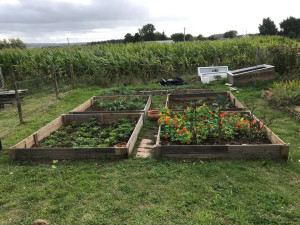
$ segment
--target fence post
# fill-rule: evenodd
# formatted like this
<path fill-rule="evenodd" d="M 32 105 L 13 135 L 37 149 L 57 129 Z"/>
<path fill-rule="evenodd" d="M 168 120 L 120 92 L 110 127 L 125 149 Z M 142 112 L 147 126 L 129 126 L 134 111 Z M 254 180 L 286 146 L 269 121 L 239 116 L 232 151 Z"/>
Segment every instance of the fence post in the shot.
<path fill-rule="evenodd" d="M 59 91 L 57 81 L 56 72 L 53 64 L 51 62 L 50 66 L 52 75 L 53 75 L 54 88 L 55 88 L 56 95 L 56 99 L 59 99 Z"/>
<path fill-rule="evenodd" d="M 75 80 L 74 71 L 72 62 L 70 62 L 70 69 L 72 84 L 72 88 L 75 89 L 76 89 Z"/>
<path fill-rule="evenodd" d="M 5 89 L 5 85 L 3 76 L 2 72 L 2 68 L 0 66 L 0 77 L 1 85 L 1 89 Z"/>
<path fill-rule="evenodd" d="M 15 98 L 16 97 L 18 112 L 20 124 L 23 124 L 24 123 L 22 113 L 22 111 L 20 97 L 18 92 L 17 83 L 13 72 L 12 75 L 12 76 L 14 80 Z"/>

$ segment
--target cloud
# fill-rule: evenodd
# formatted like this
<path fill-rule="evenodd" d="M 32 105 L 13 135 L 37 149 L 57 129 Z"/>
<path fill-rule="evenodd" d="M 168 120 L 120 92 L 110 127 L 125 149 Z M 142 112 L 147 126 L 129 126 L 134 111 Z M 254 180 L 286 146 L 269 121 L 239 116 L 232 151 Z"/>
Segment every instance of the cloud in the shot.
<path fill-rule="evenodd" d="M 129 0 L 103 0 L 99 1 L 93 0 L 88 1 L 54 0 L 45 0 L 41 1 L 37 0 L 23 0 L 21 1 L 15 1 L 12 3 L 5 1 L 0 2 L 0 21 L 1 33 L 23 33 L 25 37 L 29 34 L 34 35 L 39 35 L 45 33 L 68 32 L 72 33 L 81 32 L 89 32 L 95 29 L 112 28 L 139 24 L 139 20 L 143 19 L 147 19 L 148 14 L 148 9 L 144 6 Z"/>

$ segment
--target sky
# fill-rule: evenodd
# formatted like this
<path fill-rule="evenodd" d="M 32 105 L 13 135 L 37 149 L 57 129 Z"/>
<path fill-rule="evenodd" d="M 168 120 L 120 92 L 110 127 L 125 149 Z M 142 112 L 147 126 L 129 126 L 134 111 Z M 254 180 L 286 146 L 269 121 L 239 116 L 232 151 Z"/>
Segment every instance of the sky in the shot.
<path fill-rule="evenodd" d="M 158 32 L 164 32 L 168 36 L 174 33 L 184 32 L 184 27 L 187 33 L 197 36 L 201 34 L 205 36 L 222 33 L 231 30 L 236 30 L 240 34 L 259 33 L 258 27 L 262 22 L 263 18 L 271 17 L 279 29 L 279 23 L 285 19 L 291 16 L 299 18 L 300 0 L 249 0 L 245 1 L 241 0 L 165 0 L 49 0 L 0 0 L 0 39 L 19 38 L 26 43 L 66 43 L 68 38 L 70 43 L 83 42 L 100 41 L 112 39 L 123 39 L 126 33 L 134 34 L 144 25 L 149 23 L 153 24 Z"/>

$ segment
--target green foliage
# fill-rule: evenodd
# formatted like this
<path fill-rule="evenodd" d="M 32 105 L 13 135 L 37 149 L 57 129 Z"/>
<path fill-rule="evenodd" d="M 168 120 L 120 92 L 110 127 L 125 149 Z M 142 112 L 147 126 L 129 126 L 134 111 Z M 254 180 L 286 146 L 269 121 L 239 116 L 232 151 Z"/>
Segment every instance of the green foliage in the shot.
<path fill-rule="evenodd" d="M 0 39 L 0 51 L 1 49 L 14 48 L 18 48 L 22 49 L 26 48 L 26 46 L 23 42 L 23 41 L 18 38 L 16 39 L 9 39 L 8 41 L 4 39 L 3 40 L 2 42 Z"/>
<path fill-rule="evenodd" d="M 285 81 L 275 82 L 272 88 L 271 89 L 271 94 L 267 96 L 267 100 L 273 105 L 278 106 L 299 106 L 300 104 L 300 81 L 298 80 L 287 80 L 289 81 Z"/>
<path fill-rule="evenodd" d="M 288 18 L 284 20 L 280 23 L 281 32 L 282 34 L 291 38 L 299 37 L 300 35 L 300 18 L 288 17 L 290 18 Z"/>
<path fill-rule="evenodd" d="M 161 125 L 161 137 L 165 139 L 184 144 L 191 144 L 220 143 L 220 141 L 229 140 L 229 144 L 232 139 L 242 140 L 243 144 L 251 143 L 255 138 L 257 142 L 266 137 L 264 128 L 262 123 L 251 119 L 249 116 L 234 112 L 228 113 L 226 112 L 214 111 L 204 103 L 201 107 L 187 107 L 183 114 L 173 112 L 168 109 L 161 109 L 160 114 L 161 116 L 158 121 Z"/>
<path fill-rule="evenodd" d="M 109 44 L 90 46 L 76 46 L 56 48 L 30 49 L 5 49 L 0 52 L 0 63 L 6 80 L 8 80 L 13 66 L 16 71 L 15 75 L 18 81 L 38 78 L 47 76 L 51 79 L 49 64 L 54 63 L 59 81 L 70 77 L 70 61 L 72 61 L 77 82 L 90 84 L 107 86 L 114 82 L 130 82 L 138 80 L 145 80 L 163 77 L 173 76 L 177 74 L 195 73 L 198 66 L 209 66 L 214 63 L 217 50 L 219 65 L 228 65 L 230 70 L 256 65 L 256 52 L 257 46 L 260 46 L 261 53 L 268 52 L 269 46 L 279 46 L 284 49 L 290 49 L 295 42 L 287 38 L 276 36 L 270 37 L 253 37 L 225 40 L 227 41 L 211 41 L 191 42 L 185 43 L 181 42 L 170 44 L 147 43 Z M 268 61 L 268 55 L 264 58 L 260 61 L 264 63 Z M 280 61 L 278 59 L 276 67 L 280 68 Z"/>
<path fill-rule="evenodd" d="M 262 24 L 260 24 L 258 28 L 259 28 L 259 31 L 261 35 L 276 35 L 278 32 L 278 30 L 274 22 L 275 21 L 273 21 L 268 17 L 269 18 L 264 18 Z"/>
<path fill-rule="evenodd" d="M 105 110 L 112 111 L 131 110 L 142 110 L 145 106 L 144 100 L 140 97 L 133 97 L 128 99 L 124 97 L 120 97 L 113 100 L 97 100 L 96 99 L 95 104 L 99 104 L 99 106 Z"/>
<path fill-rule="evenodd" d="M 140 30 L 139 28 L 139 33 L 143 41 L 153 41 L 155 40 L 155 36 L 154 31 L 156 30 L 153 24 L 148 24 L 144 25 Z"/>
<path fill-rule="evenodd" d="M 110 123 L 109 126 L 101 124 L 97 122 L 96 118 L 91 118 L 90 122 L 86 123 L 77 124 L 76 122 L 71 123 L 73 125 L 63 126 L 53 133 L 45 140 L 41 144 L 42 147 L 107 147 L 112 146 L 120 142 L 127 142 L 135 126 L 135 122 L 133 122 L 127 119 L 122 119 Z"/>
<path fill-rule="evenodd" d="M 180 42 L 184 41 L 184 34 L 182 33 L 175 33 L 171 35 L 171 39 L 176 42 Z"/>
<path fill-rule="evenodd" d="M 223 38 L 235 38 L 237 35 L 237 31 L 233 30 L 232 30 L 225 32 L 223 36 Z"/>

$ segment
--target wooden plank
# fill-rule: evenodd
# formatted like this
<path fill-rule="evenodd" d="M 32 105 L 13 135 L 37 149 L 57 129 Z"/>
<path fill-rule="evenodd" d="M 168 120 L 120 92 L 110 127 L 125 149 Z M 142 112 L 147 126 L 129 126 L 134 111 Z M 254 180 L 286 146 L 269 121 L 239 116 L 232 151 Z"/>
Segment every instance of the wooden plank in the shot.
<path fill-rule="evenodd" d="M 244 105 L 239 102 L 241 101 L 237 101 L 239 100 L 230 92 L 228 92 L 231 102 L 235 105 L 234 106 L 238 107 L 236 108 L 247 109 L 243 106 Z"/>
<path fill-rule="evenodd" d="M 166 154 L 227 154 L 228 152 L 228 146 L 226 145 L 161 145 L 160 148 L 161 148 L 161 152 L 163 155 Z"/>
<path fill-rule="evenodd" d="M 93 101 L 94 97 L 92 97 L 86 101 L 71 111 L 69 113 L 71 114 L 75 112 L 79 112 L 84 111 L 91 106 Z"/>
<path fill-rule="evenodd" d="M 274 134 L 265 124 L 263 128 L 266 130 L 266 133 L 268 137 L 272 143 L 273 144 L 285 145 L 285 143 L 275 134 Z M 252 114 L 253 119 L 259 121 L 260 121 L 257 117 Z"/>
<path fill-rule="evenodd" d="M 146 117 L 146 116 L 150 108 L 152 101 L 152 97 L 153 96 L 149 95 L 147 102 L 144 108 L 145 114 L 145 119 Z"/>
<path fill-rule="evenodd" d="M 134 147 L 140 131 L 142 126 L 143 126 L 144 118 L 145 115 L 144 114 L 140 114 L 140 117 L 130 138 L 127 143 L 126 148 L 127 146 L 127 151 L 128 151 L 127 153 L 128 159 Z"/>
<path fill-rule="evenodd" d="M 106 156 L 121 158 L 120 156 L 116 156 L 115 153 L 115 149 L 113 148 L 33 148 L 29 149 L 25 148 L 27 149 L 10 149 L 11 152 L 10 155 L 14 155 L 14 159 L 18 160 L 33 159 L 68 159 L 76 159 L 97 158 L 106 158 Z"/>
<path fill-rule="evenodd" d="M 37 134 L 37 141 L 40 141 L 47 137 L 52 133 L 60 128 L 63 124 L 62 116 L 60 116 L 40 129 L 36 132 Z M 31 146 L 27 146 L 27 148 L 33 147 Z"/>
<path fill-rule="evenodd" d="M 204 98 L 215 98 L 218 96 L 216 95 L 221 95 L 225 97 L 229 96 L 227 92 L 203 92 L 205 93 L 189 94 L 180 94 L 176 95 L 174 94 L 170 94 L 170 100 L 178 99 L 199 98 L 199 97 Z"/>
<path fill-rule="evenodd" d="M 167 94 L 167 100 L 166 98 L 165 108 L 169 108 L 170 96 L 170 94 Z"/>
<path fill-rule="evenodd" d="M 289 145 L 285 144 L 286 145 L 282 145 L 281 147 L 280 156 L 281 154 L 281 159 L 285 161 L 289 160 L 288 159 L 289 149 Z"/>
<path fill-rule="evenodd" d="M 228 154 L 224 153 L 226 154 L 163 154 L 163 156 L 169 159 L 174 160 L 196 160 L 206 159 L 204 160 L 211 159 L 228 159 Z"/>

